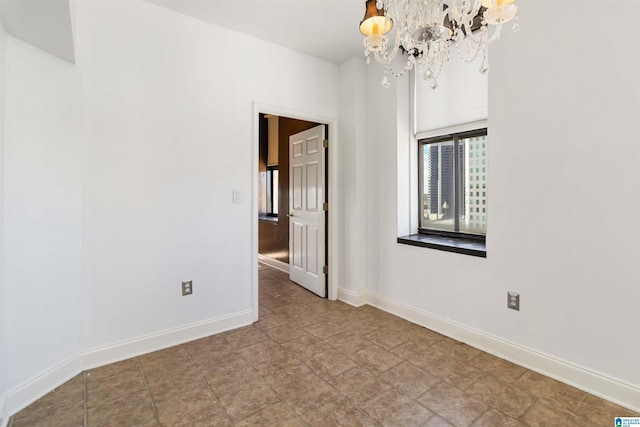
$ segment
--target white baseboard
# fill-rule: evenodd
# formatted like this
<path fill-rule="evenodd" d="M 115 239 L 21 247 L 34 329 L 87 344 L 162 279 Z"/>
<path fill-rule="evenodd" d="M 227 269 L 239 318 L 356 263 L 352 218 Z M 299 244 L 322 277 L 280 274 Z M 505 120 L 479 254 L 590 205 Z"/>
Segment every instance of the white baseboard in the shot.
<path fill-rule="evenodd" d="M 289 268 L 289 264 L 258 254 L 258 260 L 259 262 L 289 274 L 290 271 Z"/>
<path fill-rule="evenodd" d="M 250 309 L 243 311 L 176 328 L 171 329 L 112 344 L 91 349 L 71 357 L 10 391 L 6 395 L 5 411 L 1 415 L 6 426 L 9 416 L 16 413 L 60 385 L 77 375 L 83 371 L 177 345 L 190 341 L 230 330 L 249 325 L 253 322 L 253 313 Z"/>
<path fill-rule="evenodd" d="M 636 412 L 640 412 L 640 387 L 610 377 L 552 356 L 503 339 L 452 321 L 380 295 L 369 292 L 366 296 L 367 303 L 375 307 L 442 334 L 494 355 L 592 394 L 628 408 Z"/>
<path fill-rule="evenodd" d="M 342 301 L 355 307 L 360 307 L 367 304 L 367 292 L 357 292 L 343 288 L 338 288 L 338 300 Z"/>

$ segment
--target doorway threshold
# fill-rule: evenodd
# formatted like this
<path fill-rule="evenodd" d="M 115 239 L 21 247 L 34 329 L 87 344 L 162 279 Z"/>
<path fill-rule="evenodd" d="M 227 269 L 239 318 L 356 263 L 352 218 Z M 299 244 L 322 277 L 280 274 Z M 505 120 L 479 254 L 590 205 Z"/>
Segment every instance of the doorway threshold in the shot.
<path fill-rule="evenodd" d="M 261 254 L 258 254 L 258 262 L 274 268 L 283 272 L 288 273 L 289 273 L 289 264 L 266 256 Z"/>

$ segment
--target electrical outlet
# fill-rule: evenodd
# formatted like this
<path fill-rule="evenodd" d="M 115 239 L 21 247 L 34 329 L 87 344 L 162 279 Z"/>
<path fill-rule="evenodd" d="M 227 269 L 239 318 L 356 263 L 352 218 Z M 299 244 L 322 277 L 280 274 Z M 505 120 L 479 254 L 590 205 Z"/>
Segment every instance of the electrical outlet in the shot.
<path fill-rule="evenodd" d="M 520 297 L 518 293 L 512 292 L 508 292 L 508 308 L 519 311 Z"/>
<path fill-rule="evenodd" d="M 184 281 L 186 282 L 182 282 L 182 296 L 191 295 L 193 291 L 193 288 L 192 281 Z"/>

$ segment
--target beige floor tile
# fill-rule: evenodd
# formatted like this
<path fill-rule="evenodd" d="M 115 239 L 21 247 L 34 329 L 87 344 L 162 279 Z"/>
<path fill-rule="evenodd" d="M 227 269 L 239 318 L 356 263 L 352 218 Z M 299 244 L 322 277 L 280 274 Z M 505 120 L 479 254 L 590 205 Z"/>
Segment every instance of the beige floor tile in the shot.
<path fill-rule="evenodd" d="M 371 370 L 378 373 L 383 372 L 400 363 L 403 361 L 392 353 L 376 345 L 373 345 L 357 352 L 349 357 L 358 364 L 362 368 Z"/>
<path fill-rule="evenodd" d="M 280 400 L 263 379 L 257 379 L 246 384 L 246 387 L 241 387 L 220 394 L 216 393 L 224 409 L 234 423 L 241 421 L 248 418 L 267 406 L 279 402 Z"/>
<path fill-rule="evenodd" d="M 239 389 L 244 388 L 250 383 L 260 378 L 256 370 L 241 358 L 236 358 L 211 367 L 202 371 L 202 374 L 216 394 L 229 393 Z"/>
<path fill-rule="evenodd" d="M 178 395 L 190 390 L 197 389 L 203 389 L 207 388 L 207 384 L 195 366 L 161 372 L 156 372 L 153 374 L 145 375 L 149 391 L 153 399 L 163 399 L 167 396 L 173 396 Z"/>
<path fill-rule="evenodd" d="M 306 331 L 312 335 L 323 340 L 328 338 L 339 334 L 345 332 L 344 326 L 336 324 L 331 321 L 326 321 L 318 323 L 302 328 Z"/>
<path fill-rule="evenodd" d="M 36 418 L 40 417 L 44 414 L 56 412 L 61 407 L 65 407 L 72 406 L 84 401 L 84 375 L 80 374 L 55 389 L 25 408 L 19 413 L 23 419 L 27 417 Z"/>
<path fill-rule="evenodd" d="M 161 425 L 171 426 L 181 424 L 191 424 L 208 419 L 219 413 L 222 413 L 222 409 L 218 403 L 215 397 L 209 389 L 202 389 L 199 388 L 178 394 L 166 396 L 162 399 L 153 399 Z"/>
<path fill-rule="evenodd" d="M 106 402 L 141 391 L 145 391 L 145 386 L 143 378 L 139 368 L 135 370 L 126 370 L 113 374 L 108 377 L 102 377 L 98 380 L 93 377 L 87 376 L 86 384 L 87 396 L 87 406 L 90 408 L 98 405 L 102 405 Z"/>
<path fill-rule="evenodd" d="M 84 425 L 84 401 L 81 399 L 73 404 L 68 404 L 64 405 L 61 401 L 59 405 L 44 406 L 40 407 L 38 411 L 21 411 L 13 421 L 12 427 L 32 426 L 55 427 L 53 426 L 68 427 L 76 427 Z"/>
<path fill-rule="evenodd" d="M 296 325 L 292 324 L 284 324 L 284 325 L 270 329 L 266 332 L 271 338 L 273 340 L 279 343 L 283 343 L 297 339 L 307 335 L 306 331 Z"/>
<path fill-rule="evenodd" d="M 444 357 L 444 354 L 438 351 L 436 347 L 413 341 L 409 341 L 392 349 L 391 352 L 402 359 L 412 363 L 416 366 L 424 369 L 429 366 L 434 362 Z"/>
<path fill-rule="evenodd" d="M 446 383 L 440 383 L 432 388 L 417 400 L 424 406 L 436 413 L 443 418 L 457 426 L 461 427 L 468 426 L 485 412 L 488 408 L 485 404 L 477 400 L 460 390 Z"/>
<path fill-rule="evenodd" d="M 580 390 L 534 372 L 528 371 L 519 379 L 514 384 L 515 386 L 523 389 L 535 396 L 543 399 L 562 410 L 569 411 L 574 411 L 578 405 L 585 397 L 586 393 Z"/>
<path fill-rule="evenodd" d="M 438 342 L 438 350 L 446 355 L 451 358 L 458 359 L 464 361 L 468 361 L 482 354 L 482 351 L 472 347 L 459 341 L 449 338 L 445 338 Z"/>
<path fill-rule="evenodd" d="M 345 398 L 339 398 L 311 411 L 304 415 L 304 419 L 309 426 L 316 427 L 338 426 L 351 427 L 373 427 L 377 425 L 368 415 L 361 410 L 357 408 Z"/>
<path fill-rule="evenodd" d="M 625 408 L 592 395 L 587 394 L 579 405 L 575 412 L 579 416 L 584 417 L 595 424 L 600 425 L 606 425 L 614 420 L 615 417 L 640 417 L 640 413 L 635 412 Z"/>
<path fill-rule="evenodd" d="M 490 409 L 490 410 L 486 412 L 477 420 L 473 423 L 472 427 L 525 427 L 525 424 L 518 420 L 507 416 L 494 409 Z"/>
<path fill-rule="evenodd" d="M 236 424 L 239 427 L 248 427 L 253 426 L 257 427 L 266 426 L 281 426 L 287 423 L 300 422 L 300 421 L 295 413 L 288 405 L 283 402 L 277 402 L 277 403 L 269 405 L 248 418 Z"/>
<path fill-rule="evenodd" d="M 357 366 L 354 362 L 335 350 L 331 349 L 320 353 L 317 353 L 305 359 L 305 364 L 310 368 L 321 378 L 325 380 L 331 379 Z"/>
<path fill-rule="evenodd" d="M 380 375 L 380 379 L 390 384 L 411 398 L 416 399 L 440 381 L 438 378 L 426 373 L 426 372 L 407 362 L 402 362 Z"/>
<path fill-rule="evenodd" d="M 270 384 L 273 389 L 299 416 L 338 397 L 338 393 L 336 389 L 323 380 L 314 373 L 311 373 L 306 375 L 296 376 L 279 375 L 273 378 Z"/>
<path fill-rule="evenodd" d="M 464 390 L 481 378 L 487 375 L 486 373 L 468 364 L 468 362 L 445 356 L 427 363 L 423 363 L 420 367 L 430 374 L 440 378 L 459 389 Z"/>
<path fill-rule="evenodd" d="M 86 371 L 86 375 L 87 383 L 97 382 L 117 374 L 132 373 L 139 372 L 139 365 L 135 359 L 130 359 L 115 363 L 114 363 Z"/>
<path fill-rule="evenodd" d="M 432 417 L 433 413 L 407 396 L 392 388 L 370 401 L 363 405 L 363 410 L 372 418 L 377 421 L 380 425 L 392 427 L 399 426 L 422 426 Z"/>
<path fill-rule="evenodd" d="M 371 346 L 372 342 L 363 338 L 358 334 L 350 330 L 344 332 L 334 336 L 327 340 L 327 344 L 334 348 L 343 354 L 347 356 Z"/>
<path fill-rule="evenodd" d="M 527 371 L 527 369 L 487 353 L 482 353 L 469 361 L 469 364 L 505 382 L 512 383 L 516 381 L 524 375 Z"/>
<path fill-rule="evenodd" d="M 291 341 L 286 342 L 282 344 L 283 349 L 292 355 L 300 359 L 305 359 L 317 353 L 319 353 L 333 349 L 328 343 L 321 339 L 307 333 L 307 334 Z"/>
<path fill-rule="evenodd" d="M 385 349 L 389 350 L 402 344 L 410 340 L 405 334 L 404 334 L 397 331 L 385 328 L 381 328 L 362 336 L 362 338 L 368 340 L 377 345 Z"/>
<path fill-rule="evenodd" d="M 455 426 L 439 416 L 435 415 L 433 417 L 428 420 L 426 424 L 425 423 L 423 427 L 455 427 Z M 496 427 L 500 427 L 498 426 L 493 426 Z"/>
<path fill-rule="evenodd" d="M 287 377 L 296 376 L 304 376 L 312 373 L 311 369 L 301 361 L 288 354 L 286 358 L 273 361 L 269 361 L 256 365 L 255 368 L 259 374 L 269 383 L 273 382 L 275 378 L 283 376 Z"/>
<path fill-rule="evenodd" d="M 133 425 L 148 426 L 157 424 L 157 419 L 154 414 L 151 404 L 151 401 L 146 392 L 147 391 L 135 393 L 131 395 L 119 398 L 111 402 L 107 402 L 103 404 L 88 409 L 87 418 L 87 426 L 112 426 Z"/>
<path fill-rule="evenodd" d="M 229 332 L 225 333 L 224 337 L 227 341 L 237 349 L 244 347 L 263 341 L 270 339 L 264 332 L 257 328 L 253 326 L 248 326 Z"/>
<path fill-rule="evenodd" d="M 375 398 L 391 387 L 390 384 L 382 380 L 376 375 L 368 371 L 361 368 L 355 368 L 329 381 L 337 390 L 357 405 L 361 405 Z"/>
<path fill-rule="evenodd" d="M 527 391 L 509 384 L 501 381 L 491 376 L 487 376 L 482 378 L 465 390 L 468 395 L 493 407 L 508 416 L 515 418 L 521 417 L 538 399 Z"/>
<path fill-rule="evenodd" d="M 608 424 L 596 424 L 589 422 L 587 418 L 580 417 L 574 414 L 560 409 L 541 399 L 529 409 L 529 410 L 521 419 L 527 426 L 532 427 L 571 426 L 578 426 L 593 427 L 605 426 Z"/>
<path fill-rule="evenodd" d="M 259 342 L 240 349 L 236 352 L 250 365 L 254 366 L 271 361 L 277 361 L 289 357 L 288 353 L 276 342 L 271 339 Z"/>

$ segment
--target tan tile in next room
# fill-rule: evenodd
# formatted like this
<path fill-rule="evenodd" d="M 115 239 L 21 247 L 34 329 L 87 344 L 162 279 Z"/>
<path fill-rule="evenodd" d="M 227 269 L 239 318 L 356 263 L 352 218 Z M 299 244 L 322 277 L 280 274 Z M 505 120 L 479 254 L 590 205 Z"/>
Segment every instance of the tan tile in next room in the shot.
<path fill-rule="evenodd" d="M 471 425 L 474 427 L 527 427 L 522 422 L 516 419 L 507 416 L 494 409 L 490 409 L 490 410 L 486 412 L 477 420 Z"/>
<path fill-rule="evenodd" d="M 587 394 L 583 401 L 578 406 L 575 412 L 578 416 L 582 416 L 597 425 L 605 425 L 611 422 L 616 417 L 640 417 L 640 413 L 632 411 L 628 409 L 597 397 L 590 394 Z"/>
<path fill-rule="evenodd" d="M 370 372 L 361 368 L 355 368 L 329 381 L 336 389 L 357 405 L 361 405 L 370 400 L 378 396 L 391 387 L 390 384 L 382 380 L 377 376 Z"/>
<path fill-rule="evenodd" d="M 285 314 L 276 314 L 272 312 L 272 314 L 266 315 L 260 315 L 259 321 L 255 323 L 254 326 L 261 330 L 266 331 L 282 326 L 288 323 L 290 320 L 289 316 Z"/>
<path fill-rule="evenodd" d="M 134 425 L 139 426 L 156 425 L 157 421 L 152 408 L 150 400 L 146 392 L 140 392 L 100 405 L 88 409 L 87 416 L 87 426 L 111 426 Z"/>
<path fill-rule="evenodd" d="M 349 357 L 358 364 L 362 368 L 371 370 L 378 373 L 383 372 L 400 363 L 402 360 L 390 352 L 376 345 L 373 345 L 357 352 Z"/>
<path fill-rule="evenodd" d="M 463 427 L 468 426 L 488 409 L 485 404 L 473 398 L 462 391 L 446 383 L 440 383 L 432 388 L 417 400 L 420 403 L 448 421 L 459 427 Z"/>
<path fill-rule="evenodd" d="M 433 414 L 432 412 L 392 387 L 376 398 L 363 405 L 362 408 L 367 414 L 381 425 L 390 427 L 401 426 L 407 427 L 414 426 L 422 426 Z"/>
<path fill-rule="evenodd" d="M 222 409 L 209 389 L 196 389 L 176 395 L 167 396 L 163 399 L 155 399 L 154 401 L 159 418 L 162 425 L 171 426 L 179 424 L 190 424 L 210 418 L 218 413 L 222 413 Z"/>
<path fill-rule="evenodd" d="M 234 423 L 244 420 L 264 408 L 280 401 L 277 395 L 274 393 L 263 379 L 257 379 L 246 384 L 246 387 L 238 388 L 230 392 L 227 392 L 217 395 L 221 404 Z"/>
<path fill-rule="evenodd" d="M 303 418 L 309 426 L 314 427 L 338 426 L 351 427 L 373 427 L 377 425 L 370 417 L 361 410 L 357 408 L 345 398 L 339 398 L 311 411 L 304 415 Z"/>
<path fill-rule="evenodd" d="M 186 350 L 181 346 L 177 346 L 144 355 L 137 358 L 145 374 L 155 371 L 165 371 L 192 365 L 192 363 Z"/>
<path fill-rule="evenodd" d="M 411 398 L 417 398 L 440 381 L 438 378 L 428 374 L 419 368 L 407 362 L 402 362 L 380 375 L 380 378 Z"/>

